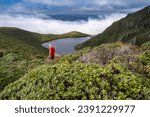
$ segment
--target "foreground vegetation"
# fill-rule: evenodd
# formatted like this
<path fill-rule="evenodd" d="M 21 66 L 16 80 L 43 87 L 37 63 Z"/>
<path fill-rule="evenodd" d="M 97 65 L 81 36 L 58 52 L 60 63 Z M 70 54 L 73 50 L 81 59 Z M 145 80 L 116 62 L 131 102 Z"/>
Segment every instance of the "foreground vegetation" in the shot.
<path fill-rule="evenodd" d="M 0 96 L 1 99 L 149 99 L 148 95 L 147 94 L 147 87 L 145 87 L 142 81 L 142 76 L 141 76 L 130 71 L 125 67 L 121 65 L 117 64 L 110 64 L 104 67 L 101 67 L 97 65 L 92 64 L 88 64 L 76 63 L 76 62 L 71 64 L 69 63 L 64 63 L 53 65 L 54 66 L 49 65 L 45 65 L 41 67 L 35 69 L 14 83 L 7 86 Z"/>
<path fill-rule="evenodd" d="M 32 69 L 39 65 L 43 64 L 46 56 L 47 50 L 41 47 L 41 43 L 40 42 L 34 35 L 35 34 L 26 31 L 14 28 L 0 28 L 0 54 L 1 52 L 0 61 L 0 91 L 1 91 L 9 84 L 17 80 L 22 76 Z"/>
<path fill-rule="evenodd" d="M 40 66 L 32 70 L 13 83 L 9 84 L 0 94 L 0 99 L 61 99 L 120 99 L 150 99 L 150 52 L 149 43 L 145 43 L 140 47 L 132 46 L 127 44 L 119 43 L 105 44 L 92 49 L 93 48 L 88 48 L 77 52 L 73 54 L 65 55 L 60 58 L 59 63 L 54 63 L 56 64 L 51 63 Z M 92 58 L 91 54 L 94 55 L 96 52 L 97 57 L 98 58 Z M 85 56 L 87 57 L 89 61 L 84 61 Z M 102 54 L 104 58 L 100 57 Z M 107 55 L 107 61 L 105 58 Z"/>

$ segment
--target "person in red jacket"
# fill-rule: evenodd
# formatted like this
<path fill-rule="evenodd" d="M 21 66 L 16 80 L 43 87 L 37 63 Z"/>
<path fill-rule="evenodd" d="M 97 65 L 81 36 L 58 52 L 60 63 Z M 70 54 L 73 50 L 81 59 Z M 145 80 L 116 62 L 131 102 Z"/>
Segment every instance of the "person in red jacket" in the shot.
<path fill-rule="evenodd" d="M 55 57 L 55 49 L 53 45 L 51 44 L 49 44 L 49 62 L 51 58 L 52 61 Z"/>

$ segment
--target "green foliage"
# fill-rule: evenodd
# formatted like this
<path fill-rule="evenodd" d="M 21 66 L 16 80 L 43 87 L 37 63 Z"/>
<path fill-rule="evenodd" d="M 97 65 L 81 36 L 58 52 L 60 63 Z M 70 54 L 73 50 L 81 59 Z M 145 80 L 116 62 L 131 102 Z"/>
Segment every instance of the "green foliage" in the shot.
<path fill-rule="evenodd" d="M 139 70 L 143 72 L 141 73 L 146 76 L 146 77 L 150 79 L 150 51 L 147 51 L 143 53 L 139 56 L 139 60 L 142 64 L 142 67 L 140 69 L 142 70 Z"/>
<path fill-rule="evenodd" d="M 150 51 L 146 52 L 145 52 L 139 56 L 140 62 L 142 62 L 142 64 L 146 65 L 150 63 Z"/>
<path fill-rule="evenodd" d="M 150 50 L 150 42 L 149 42 L 142 44 L 141 49 L 144 50 Z"/>
<path fill-rule="evenodd" d="M 44 65 L 41 67 L 37 68 L 33 70 L 17 81 L 7 86 L 4 91 L 0 94 L 0 99 L 37 99 L 35 100 L 42 99 L 64 99 L 66 100 L 71 99 L 75 100 L 76 99 L 93 99 L 91 100 L 100 99 L 147 99 L 150 95 L 144 90 L 148 91 L 149 89 L 144 86 L 142 82 L 142 77 L 135 74 L 131 72 L 126 68 L 123 66 L 116 64 L 111 64 L 104 67 L 100 67 L 99 65 L 91 64 L 72 63 L 72 64 L 66 62 L 63 64 L 48 65 Z"/>
<path fill-rule="evenodd" d="M 19 78 L 30 70 L 43 63 L 43 59 L 33 59 L 35 60 L 31 59 L 25 59 L 22 55 L 18 55 L 14 53 L 11 53 L 4 56 L 5 57 L 0 58 L 0 84 L 1 84 L 0 87 L 0 91 L 4 89 L 5 87 L 6 86 L 11 83 L 19 79 Z"/>
<path fill-rule="evenodd" d="M 9 84 L 17 80 L 26 73 L 39 65 L 43 64 L 46 55 L 47 50 L 42 47 L 41 48 L 41 44 L 37 37 L 36 37 L 34 33 L 28 32 L 20 29 L 14 28 L 1 27 L 0 30 L 0 54 L 1 52 L 0 61 L 0 91 L 1 91 Z"/>
<path fill-rule="evenodd" d="M 0 51 L 0 57 L 3 57 L 3 53 L 4 52 Z"/>

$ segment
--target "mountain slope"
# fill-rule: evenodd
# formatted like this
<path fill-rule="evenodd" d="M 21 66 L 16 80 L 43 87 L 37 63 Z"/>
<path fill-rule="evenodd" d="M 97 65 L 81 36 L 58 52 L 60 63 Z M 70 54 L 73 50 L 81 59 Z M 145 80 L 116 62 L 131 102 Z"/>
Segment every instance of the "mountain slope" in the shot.
<path fill-rule="evenodd" d="M 41 43 L 38 39 L 39 34 L 37 34 L 26 31 L 16 28 L 1 27 L 0 30 L 0 54 L 1 52 L 0 61 L 0 91 L 4 89 L 8 84 L 13 82 L 17 80 L 23 75 L 32 69 L 39 65 L 43 64 L 44 60 L 44 59 L 46 56 L 46 54 L 47 50 L 42 47 L 41 48 Z"/>
<path fill-rule="evenodd" d="M 39 39 L 41 35 L 36 33 L 29 32 L 21 29 L 9 27 L 0 27 L 0 39 L 1 43 L 0 48 L 3 49 L 5 50 L 3 51 L 13 52 L 20 51 L 18 52 L 25 50 L 24 52 L 25 54 L 27 50 L 29 50 L 32 52 L 32 50 L 36 51 L 37 52 L 41 52 L 41 54 L 46 51 L 45 50 L 42 46 L 41 48 L 41 41 L 40 43 Z M 29 49 L 26 48 L 28 45 Z"/>
<path fill-rule="evenodd" d="M 74 48 L 79 49 L 90 46 L 91 47 L 97 46 L 102 44 L 105 43 L 113 42 L 118 41 L 126 42 L 134 44 L 140 45 L 148 41 L 150 41 L 150 22 L 149 24 L 150 18 L 150 6 L 149 6 L 145 8 L 132 14 L 130 14 L 126 17 L 114 23 L 109 27 L 102 33 L 83 43 L 76 46 L 76 47 Z"/>

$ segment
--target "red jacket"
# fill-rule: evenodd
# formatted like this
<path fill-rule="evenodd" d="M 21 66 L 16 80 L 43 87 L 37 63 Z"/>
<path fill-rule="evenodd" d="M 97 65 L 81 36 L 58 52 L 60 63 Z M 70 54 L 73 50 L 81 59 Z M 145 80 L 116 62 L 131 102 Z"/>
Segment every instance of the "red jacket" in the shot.
<path fill-rule="evenodd" d="M 55 50 L 54 46 L 50 46 L 49 49 L 49 56 L 53 57 L 54 55 L 55 57 Z"/>

